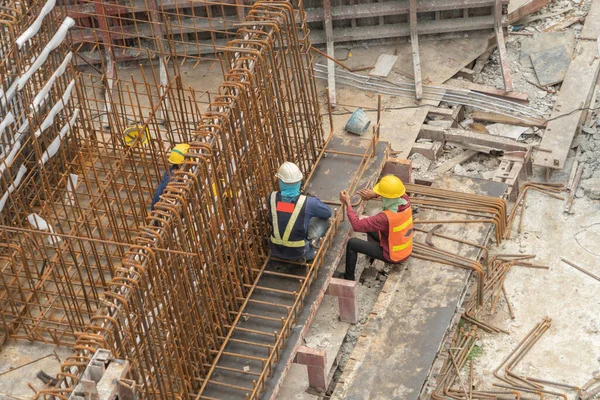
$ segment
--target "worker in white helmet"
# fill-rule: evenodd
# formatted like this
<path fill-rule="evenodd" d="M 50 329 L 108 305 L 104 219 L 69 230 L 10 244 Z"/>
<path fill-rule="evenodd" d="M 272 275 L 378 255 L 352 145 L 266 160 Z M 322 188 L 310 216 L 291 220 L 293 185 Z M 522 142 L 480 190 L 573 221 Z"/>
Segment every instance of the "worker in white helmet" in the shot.
<path fill-rule="evenodd" d="M 321 238 L 325 235 L 329 226 L 329 219 L 332 214 L 331 209 L 321 201 L 315 197 L 300 194 L 303 175 L 297 165 L 291 162 L 284 162 L 280 167 L 276 175 L 279 185 L 280 191 L 271 193 L 269 200 L 270 219 L 273 229 L 270 238 L 270 247 L 273 256 L 279 258 L 292 261 L 303 260 L 309 261 L 314 258 Z"/>

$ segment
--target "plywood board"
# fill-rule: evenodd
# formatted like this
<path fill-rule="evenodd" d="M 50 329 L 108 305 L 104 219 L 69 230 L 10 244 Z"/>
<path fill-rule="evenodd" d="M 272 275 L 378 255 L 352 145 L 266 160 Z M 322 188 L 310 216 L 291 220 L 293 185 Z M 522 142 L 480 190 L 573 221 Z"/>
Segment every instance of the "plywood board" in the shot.
<path fill-rule="evenodd" d="M 541 151 L 537 153 L 534 165 L 556 169 L 562 169 L 573 139 L 586 112 L 579 110 L 586 106 L 591 98 L 598 75 L 600 63 L 596 41 L 580 41 L 575 51 L 575 57 L 570 64 L 560 91 L 549 122 L 545 131 L 540 147 Z"/>
<path fill-rule="evenodd" d="M 383 77 L 387 77 L 391 71 L 398 59 L 398 56 L 386 54 L 381 54 L 378 58 L 376 63 L 373 69 L 369 74 L 370 76 Z"/>

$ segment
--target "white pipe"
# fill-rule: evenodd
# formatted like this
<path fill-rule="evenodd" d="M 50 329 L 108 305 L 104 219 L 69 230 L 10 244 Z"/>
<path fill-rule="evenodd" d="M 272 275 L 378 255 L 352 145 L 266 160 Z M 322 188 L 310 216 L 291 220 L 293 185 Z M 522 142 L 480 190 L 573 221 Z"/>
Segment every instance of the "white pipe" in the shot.
<path fill-rule="evenodd" d="M 29 28 L 15 41 L 20 49 L 27 41 L 28 41 L 40 30 L 41 24 L 43 20 L 52 10 L 55 6 L 56 0 L 48 0 L 42 9 L 39 15 Z"/>
<path fill-rule="evenodd" d="M 69 131 L 71 127 L 75 124 L 77 117 L 79 113 L 79 109 L 75 109 L 75 110 L 71 119 L 61 130 L 59 134 L 48 147 L 41 157 L 40 163 L 43 165 L 58 152 L 64 138 Z"/>
<path fill-rule="evenodd" d="M 69 52 L 59 67 L 52 75 L 44 86 L 36 96 L 33 101 L 31 106 L 34 111 L 38 110 L 40 106 L 46 98 L 51 88 L 55 82 L 57 78 L 61 76 L 65 71 L 67 66 L 72 58 L 72 52 Z"/>
<path fill-rule="evenodd" d="M 22 179 L 25 174 L 27 170 L 27 168 L 23 164 L 19 169 L 19 170 L 13 182 L 8 188 L 8 189 L 0 199 L 0 212 L 2 211 L 8 198 L 11 193 L 13 193 L 20 184 Z"/>
<path fill-rule="evenodd" d="M 17 78 L 9 88 L 5 95 L 3 94 L 0 98 L 0 102 L 2 106 L 3 107 L 7 107 L 6 106 L 12 99 L 12 98 L 16 92 L 18 84 L 18 80 Z"/>
<path fill-rule="evenodd" d="M 49 232 L 52 234 L 54 234 L 54 230 L 52 226 L 45 221 L 42 217 L 35 213 L 31 213 L 27 218 L 32 227 L 39 230 Z M 60 237 L 53 235 L 49 235 L 48 239 L 48 243 L 56 245 L 62 240 Z"/>
<path fill-rule="evenodd" d="M 48 57 L 51 51 L 58 47 L 64 40 L 69 29 L 75 25 L 75 21 L 70 17 L 66 17 L 56 33 L 43 50 L 31 66 L 18 80 L 18 91 L 22 90 L 27 82 L 36 71 L 41 67 Z"/>
<path fill-rule="evenodd" d="M 19 141 L 17 142 L 16 142 L 13 148 L 10 153 L 6 156 L 6 159 L 1 162 L 0 165 L 0 174 L 1 176 L 4 172 L 10 165 L 21 147 L 21 142 Z"/>
<path fill-rule="evenodd" d="M 4 131 L 8 125 L 9 125 L 15 122 L 15 119 L 13 114 L 9 111 L 7 115 L 5 117 L 0 124 L 0 140 L 4 135 Z"/>
<path fill-rule="evenodd" d="M 73 89 L 75 82 L 74 78 L 68 86 L 64 93 L 62 97 L 52 108 L 42 123 L 39 129 L 34 133 L 35 137 L 38 137 L 47 129 L 53 124 L 55 116 L 63 109 L 65 104 L 67 104 L 70 98 L 72 89 Z"/>

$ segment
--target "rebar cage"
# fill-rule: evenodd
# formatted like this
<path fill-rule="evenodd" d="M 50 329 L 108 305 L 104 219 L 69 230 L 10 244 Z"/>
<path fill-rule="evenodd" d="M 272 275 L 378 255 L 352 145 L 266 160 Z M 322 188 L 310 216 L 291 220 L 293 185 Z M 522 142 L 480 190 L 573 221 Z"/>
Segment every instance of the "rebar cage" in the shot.
<path fill-rule="evenodd" d="M 0 19 L 0 99 L 1 193 L 0 239 L 0 344 L 10 337 L 73 346 L 76 353 L 62 364 L 59 386 L 40 391 L 44 398 L 68 398 L 97 347 L 111 349 L 116 356 L 129 359 L 144 398 L 181 398 L 195 395 L 208 368 L 267 256 L 268 225 L 265 198 L 274 188 L 274 171 L 285 160 L 294 161 L 308 175 L 324 143 L 310 44 L 302 5 L 285 2 L 258 2 L 251 7 L 236 2 L 124 1 L 52 1 L 4 2 Z M 205 62 L 221 65 L 223 83 L 213 91 L 186 86 L 180 68 Z M 179 143 L 190 143 L 190 151 L 151 212 L 150 203 L 156 187 L 169 166 L 167 159 L 170 148 Z"/>

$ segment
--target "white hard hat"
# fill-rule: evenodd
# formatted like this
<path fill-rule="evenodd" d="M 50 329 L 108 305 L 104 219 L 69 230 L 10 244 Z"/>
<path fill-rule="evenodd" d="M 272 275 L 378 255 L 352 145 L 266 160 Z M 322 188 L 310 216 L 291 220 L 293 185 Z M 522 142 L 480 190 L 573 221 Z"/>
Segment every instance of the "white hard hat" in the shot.
<path fill-rule="evenodd" d="M 280 167 L 276 175 L 279 179 L 285 183 L 290 183 L 288 184 L 299 182 L 302 180 L 303 176 L 302 172 L 300 170 L 297 165 L 291 162 L 285 161 Z"/>

